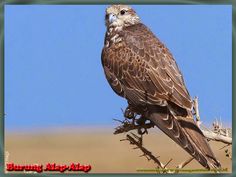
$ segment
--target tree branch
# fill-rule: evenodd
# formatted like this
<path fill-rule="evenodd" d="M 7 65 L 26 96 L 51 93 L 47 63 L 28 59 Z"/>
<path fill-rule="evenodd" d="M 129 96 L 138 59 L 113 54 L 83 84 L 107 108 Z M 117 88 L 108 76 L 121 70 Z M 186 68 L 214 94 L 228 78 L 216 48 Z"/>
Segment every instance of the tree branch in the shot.
<path fill-rule="evenodd" d="M 132 136 L 128 134 L 129 135 L 126 135 L 127 140 L 132 144 L 136 145 L 136 147 L 140 149 L 143 153 L 144 154 L 139 157 L 145 156 L 148 160 L 149 162 L 149 160 L 153 160 L 158 166 L 159 167 L 163 169 L 167 168 L 165 167 L 166 166 L 162 164 L 158 159 L 158 157 L 156 157 L 149 151 L 145 148 L 143 147 L 142 142 L 143 141 L 137 140 L 137 136 L 136 135 L 132 133 L 133 137 Z"/>
<path fill-rule="evenodd" d="M 181 169 L 183 168 L 188 164 L 195 158 L 191 157 L 190 158 L 178 165 L 176 168 Z"/>
<path fill-rule="evenodd" d="M 227 137 L 213 132 L 214 131 L 205 130 L 201 129 L 201 130 L 203 134 L 207 139 L 221 142 L 228 144 L 232 144 L 232 139 L 231 137 Z"/>
<path fill-rule="evenodd" d="M 197 125 L 201 130 L 203 134 L 207 139 L 222 142 L 228 144 L 232 144 L 232 137 L 230 137 L 227 129 L 222 127 L 222 123 L 219 124 L 218 121 L 214 122 L 213 123 L 213 131 L 208 129 L 206 130 L 205 130 L 201 127 L 201 123 L 200 118 L 198 106 L 198 97 L 195 97 L 193 101 L 195 113 L 196 119 L 196 123 Z"/>

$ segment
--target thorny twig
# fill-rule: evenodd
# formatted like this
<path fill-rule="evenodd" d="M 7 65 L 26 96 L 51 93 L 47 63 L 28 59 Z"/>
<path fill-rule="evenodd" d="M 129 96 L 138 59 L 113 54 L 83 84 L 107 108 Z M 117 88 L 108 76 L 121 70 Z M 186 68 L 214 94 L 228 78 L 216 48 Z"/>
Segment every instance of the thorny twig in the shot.
<path fill-rule="evenodd" d="M 183 168 L 188 164 L 195 158 L 191 157 L 190 158 L 178 165 L 176 168 L 181 169 Z"/>
<path fill-rule="evenodd" d="M 227 144 L 225 145 L 218 150 L 221 150 L 231 145 L 232 144 Z"/>
<path fill-rule="evenodd" d="M 126 141 L 127 139 L 130 143 L 131 144 L 136 145 L 136 148 L 134 149 L 140 149 L 143 153 L 144 154 L 139 157 L 142 157 L 143 156 L 147 158 L 148 161 L 153 160 L 158 166 L 159 167 L 162 169 L 168 169 L 166 168 L 168 164 L 173 160 L 171 158 L 165 165 L 158 160 L 159 157 L 155 157 L 151 152 L 144 147 L 143 148 L 142 141 L 142 136 L 141 139 L 136 135 L 132 133 L 133 136 L 129 135 L 130 134 L 126 135 Z"/>
<path fill-rule="evenodd" d="M 213 130 L 206 129 L 201 128 L 201 124 L 199 112 L 198 107 L 198 97 L 195 97 L 193 101 L 195 113 L 196 119 L 196 123 L 198 127 L 199 127 L 206 138 L 210 140 L 219 141 L 228 144 L 232 144 L 232 138 L 229 136 L 228 129 L 222 127 L 222 123 L 218 123 L 218 121 L 214 122 L 213 123 Z"/>

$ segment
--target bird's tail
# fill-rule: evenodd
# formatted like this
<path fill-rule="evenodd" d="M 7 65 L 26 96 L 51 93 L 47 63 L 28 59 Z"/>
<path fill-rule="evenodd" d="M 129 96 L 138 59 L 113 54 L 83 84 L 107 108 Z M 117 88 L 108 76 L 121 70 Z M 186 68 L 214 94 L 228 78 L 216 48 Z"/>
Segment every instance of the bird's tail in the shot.
<path fill-rule="evenodd" d="M 150 109 L 147 116 L 145 116 L 149 119 L 167 135 L 178 144 L 193 157 L 204 167 L 208 169 L 212 168 L 215 169 L 219 169 L 221 166 L 219 162 L 215 157 L 206 139 L 192 118 L 180 117 L 176 117 L 170 113 L 168 109 L 163 109 L 162 111 L 158 110 L 158 112 L 154 109 Z"/>

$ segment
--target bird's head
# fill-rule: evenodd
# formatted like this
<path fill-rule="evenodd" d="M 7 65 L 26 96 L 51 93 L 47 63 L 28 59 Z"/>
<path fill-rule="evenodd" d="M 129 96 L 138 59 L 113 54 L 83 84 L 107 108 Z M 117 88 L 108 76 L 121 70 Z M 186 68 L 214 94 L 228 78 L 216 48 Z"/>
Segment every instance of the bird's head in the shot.
<path fill-rule="evenodd" d="M 107 28 L 112 27 L 123 27 L 130 26 L 136 24 L 137 24 L 140 22 L 140 18 L 138 17 L 136 13 L 130 6 L 126 5 L 112 5 L 107 8 L 106 11 L 105 21 Z"/>

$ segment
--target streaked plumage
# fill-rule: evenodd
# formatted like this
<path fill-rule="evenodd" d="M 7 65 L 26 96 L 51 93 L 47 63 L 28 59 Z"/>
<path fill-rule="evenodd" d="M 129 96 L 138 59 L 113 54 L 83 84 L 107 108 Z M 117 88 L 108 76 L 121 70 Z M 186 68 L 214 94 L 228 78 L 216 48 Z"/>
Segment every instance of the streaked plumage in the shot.
<path fill-rule="evenodd" d="M 165 46 L 140 20 L 133 9 L 125 5 L 114 5 L 107 8 L 106 13 L 106 23 L 107 29 L 102 56 L 102 63 L 106 77 L 113 90 L 120 96 L 127 99 L 130 107 L 137 113 L 152 121 L 156 125 L 166 134 L 183 148 L 199 162 L 204 168 L 216 167 L 220 167 L 219 163 L 216 159 L 200 129 L 196 125 L 193 119 L 192 112 L 192 100 L 187 90 L 181 73 L 171 53 Z"/>

